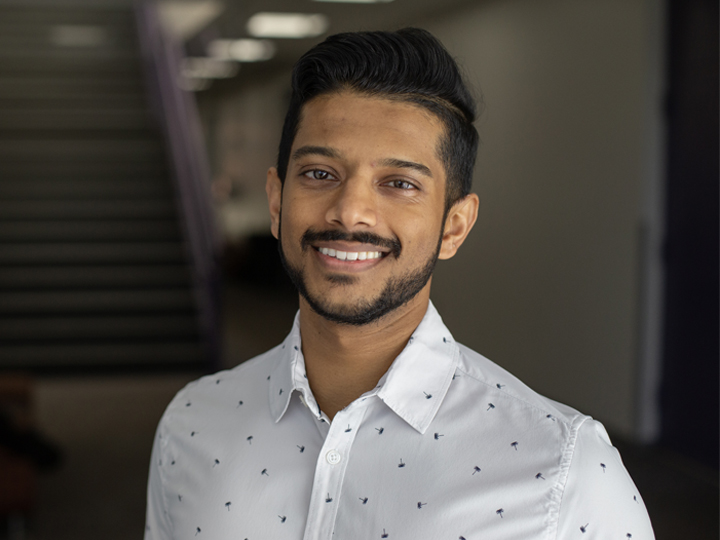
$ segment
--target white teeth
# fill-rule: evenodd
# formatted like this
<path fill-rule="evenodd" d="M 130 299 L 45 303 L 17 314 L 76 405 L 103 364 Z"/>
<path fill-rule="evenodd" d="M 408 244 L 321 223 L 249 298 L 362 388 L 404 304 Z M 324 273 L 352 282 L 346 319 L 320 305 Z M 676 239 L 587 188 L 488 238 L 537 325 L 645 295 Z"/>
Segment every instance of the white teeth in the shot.
<path fill-rule="evenodd" d="M 322 254 L 342 260 L 354 261 L 357 260 L 369 260 L 379 258 L 381 257 L 381 252 L 347 252 L 336 250 L 329 248 L 322 247 L 318 249 Z"/>

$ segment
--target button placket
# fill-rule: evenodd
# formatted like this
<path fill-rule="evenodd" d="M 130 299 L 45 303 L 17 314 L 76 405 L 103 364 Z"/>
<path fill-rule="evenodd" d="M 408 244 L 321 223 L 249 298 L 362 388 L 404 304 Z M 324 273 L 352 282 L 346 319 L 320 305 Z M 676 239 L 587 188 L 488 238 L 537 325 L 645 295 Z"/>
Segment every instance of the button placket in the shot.
<path fill-rule="evenodd" d="M 332 539 L 338 505 L 341 499 L 341 491 L 346 468 L 349 460 L 349 455 L 358 429 L 367 409 L 367 403 L 355 402 L 343 410 L 337 413 L 329 427 L 329 431 L 317 461 L 310 504 L 304 538 L 308 540 L 325 539 Z"/>

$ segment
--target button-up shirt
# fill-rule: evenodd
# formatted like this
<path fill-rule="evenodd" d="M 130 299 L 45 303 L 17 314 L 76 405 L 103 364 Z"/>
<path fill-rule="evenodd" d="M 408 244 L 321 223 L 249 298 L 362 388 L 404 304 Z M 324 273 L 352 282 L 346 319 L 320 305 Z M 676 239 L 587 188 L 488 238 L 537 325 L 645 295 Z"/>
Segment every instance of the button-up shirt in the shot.
<path fill-rule="evenodd" d="M 332 421 L 318 408 L 306 377 L 298 317 L 283 344 L 231 370 L 200 379 L 180 391 L 168 407 L 158 427 L 151 460 L 145 539 L 212 540 L 306 539 L 367 540 L 586 539 L 648 540 L 654 535 L 642 500 L 601 424 L 571 408 L 538 395 L 506 371 L 479 354 L 455 342 L 431 303 L 423 320 L 377 386 L 337 413 Z"/>

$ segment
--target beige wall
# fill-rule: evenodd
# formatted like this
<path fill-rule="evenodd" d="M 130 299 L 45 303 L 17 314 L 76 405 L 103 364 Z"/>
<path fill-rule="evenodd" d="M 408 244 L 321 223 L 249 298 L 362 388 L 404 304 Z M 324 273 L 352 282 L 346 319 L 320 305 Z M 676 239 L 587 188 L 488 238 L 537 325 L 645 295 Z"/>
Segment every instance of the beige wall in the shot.
<path fill-rule="evenodd" d="M 646 174 L 648 63 L 652 3 L 641 0 L 509 0 L 484 2 L 438 21 L 418 21 L 438 36 L 465 67 L 471 82 L 482 90 L 487 109 L 478 123 L 482 141 L 474 186 L 482 202 L 477 226 L 456 259 L 439 265 L 434 282 L 433 299 L 456 338 L 502 365 L 536 390 L 602 420 L 611 431 L 627 436 L 634 435 L 638 369 L 639 239 L 643 186 Z"/>

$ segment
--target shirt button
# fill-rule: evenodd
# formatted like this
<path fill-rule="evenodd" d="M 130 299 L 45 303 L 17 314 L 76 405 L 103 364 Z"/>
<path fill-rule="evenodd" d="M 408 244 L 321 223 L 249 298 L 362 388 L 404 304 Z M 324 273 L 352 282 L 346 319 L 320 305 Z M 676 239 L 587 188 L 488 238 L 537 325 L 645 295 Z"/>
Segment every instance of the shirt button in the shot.
<path fill-rule="evenodd" d="M 341 461 L 341 457 L 340 453 L 335 450 L 330 450 L 326 455 L 326 459 L 329 464 L 333 465 L 337 464 Z"/>

